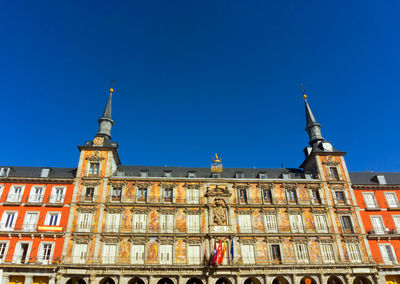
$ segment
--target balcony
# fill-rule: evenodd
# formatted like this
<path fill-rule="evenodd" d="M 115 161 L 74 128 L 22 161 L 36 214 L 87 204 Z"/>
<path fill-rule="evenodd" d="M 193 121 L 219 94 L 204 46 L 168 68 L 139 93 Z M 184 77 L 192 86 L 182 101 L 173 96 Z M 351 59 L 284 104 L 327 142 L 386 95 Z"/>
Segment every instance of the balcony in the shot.
<path fill-rule="evenodd" d="M 48 196 L 45 201 L 46 206 L 62 206 L 64 205 L 65 195 L 50 195 L 52 196 Z"/>
<path fill-rule="evenodd" d="M 383 230 L 378 231 L 373 228 L 367 228 L 366 231 L 368 235 L 367 236 L 368 239 L 400 239 L 400 230 L 399 230 L 395 228 L 386 228 Z"/>
<path fill-rule="evenodd" d="M 7 204 L 20 204 L 22 200 L 22 194 L 8 194 L 7 198 L 5 202 Z"/>
<path fill-rule="evenodd" d="M 63 226 L 40 225 L 34 224 L 36 225 L 24 224 L 16 224 L 12 227 L 7 227 L 6 229 L 5 224 L 0 223 L 0 232 L 3 233 L 19 233 L 17 234 L 24 233 L 30 234 L 33 233 L 49 233 L 53 234 L 58 233 L 64 233 L 66 228 Z"/>
<path fill-rule="evenodd" d="M 29 205 L 41 205 L 43 202 L 44 194 L 32 194 L 34 195 L 30 195 L 26 203 Z"/>
<path fill-rule="evenodd" d="M 86 195 L 82 194 L 79 198 L 79 203 L 95 203 L 97 200 L 98 196 L 96 195 Z"/>
<path fill-rule="evenodd" d="M 48 257 L 29 257 L 23 260 L 19 261 L 14 261 L 14 255 L 10 254 L 5 255 L 7 256 L 3 256 L 3 258 L 0 262 L 3 266 L 10 265 L 24 265 L 22 266 L 31 265 L 56 265 L 61 262 L 59 257 L 52 257 L 54 258 Z"/>

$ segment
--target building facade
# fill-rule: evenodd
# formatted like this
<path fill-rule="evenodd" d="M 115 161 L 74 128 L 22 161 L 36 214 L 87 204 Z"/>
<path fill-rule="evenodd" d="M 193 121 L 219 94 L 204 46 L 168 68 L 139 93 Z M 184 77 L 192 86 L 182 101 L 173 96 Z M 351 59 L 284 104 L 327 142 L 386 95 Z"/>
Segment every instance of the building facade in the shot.
<path fill-rule="evenodd" d="M 369 244 L 374 261 L 378 265 L 379 277 L 380 283 L 396 284 L 400 283 L 400 264 L 399 266 L 400 255 L 400 173 L 394 173 L 361 172 L 363 173 L 352 173 L 351 177 L 357 202 L 360 207 L 360 212 L 366 231 Z"/>
<path fill-rule="evenodd" d="M 55 283 L 56 270 L 61 260 L 67 221 L 69 217 L 69 205 L 71 201 L 75 173 L 75 169 L 63 168 L 2 167 L 0 167 L 0 271 L 2 283 L 17 283 L 38 284 Z"/>

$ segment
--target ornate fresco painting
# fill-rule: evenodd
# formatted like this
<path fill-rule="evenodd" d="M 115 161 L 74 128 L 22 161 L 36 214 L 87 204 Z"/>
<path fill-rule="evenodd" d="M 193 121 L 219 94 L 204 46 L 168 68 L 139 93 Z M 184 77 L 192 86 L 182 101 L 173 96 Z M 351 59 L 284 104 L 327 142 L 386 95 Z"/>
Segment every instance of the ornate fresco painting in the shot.
<path fill-rule="evenodd" d="M 184 203 L 186 202 L 185 198 L 186 194 L 186 192 L 185 188 L 184 188 L 182 183 L 178 183 L 176 189 L 176 203 Z"/>
<path fill-rule="evenodd" d="M 119 253 L 119 257 L 118 259 L 120 262 L 127 263 L 127 264 L 130 263 L 130 244 L 129 240 L 125 238 L 120 243 Z"/>
<path fill-rule="evenodd" d="M 311 229 L 312 232 L 315 228 L 313 218 L 313 214 L 311 213 L 309 209 L 304 209 L 303 214 L 305 229 L 307 231 Z"/>
<path fill-rule="evenodd" d="M 186 232 L 186 217 L 184 213 L 184 209 L 178 209 L 176 215 L 176 225 L 175 225 L 178 232 Z"/>
<path fill-rule="evenodd" d="M 158 243 L 156 242 L 157 238 L 150 238 L 150 240 L 147 245 L 147 254 L 146 263 L 157 263 L 158 261 L 157 257 L 158 255 Z"/>
<path fill-rule="evenodd" d="M 160 188 L 158 184 L 156 183 L 152 183 L 150 191 L 148 194 L 149 196 L 149 198 L 148 198 L 150 202 L 158 202 L 160 198 Z"/>
<path fill-rule="evenodd" d="M 317 262 L 322 261 L 320 253 L 320 249 L 319 245 L 317 241 L 317 238 L 313 238 L 313 239 L 309 244 L 310 250 L 311 262 Z"/>
<path fill-rule="evenodd" d="M 156 209 L 152 208 L 149 215 L 149 223 L 148 227 L 151 232 L 158 232 L 159 230 L 159 220 L 158 211 L 157 213 Z"/>
<path fill-rule="evenodd" d="M 283 250 L 285 253 L 285 258 L 289 261 L 287 262 L 291 262 L 295 261 L 295 258 L 293 245 L 292 241 L 288 238 L 284 238 L 282 243 L 283 249 Z"/>
<path fill-rule="evenodd" d="M 89 254 L 88 252 L 89 259 L 93 259 L 94 261 L 95 251 L 95 241 L 91 241 L 90 243 L 89 241 Z M 101 256 L 101 249 L 99 252 L 99 260 Z"/>
<path fill-rule="evenodd" d="M 133 214 L 130 208 L 125 207 L 122 213 L 122 218 L 121 231 L 124 232 L 131 232 L 132 230 L 132 226 Z"/>
<path fill-rule="evenodd" d="M 265 232 L 264 224 L 263 215 L 261 212 L 261 210 L 254 210 L 252 214 L 253 220 L 253 227 L 255 231 L 255 232 L 260 233 Z"/>
<path fill-rule="evenodd" d="M 175 262 L 178 263 L 186 263 L 186 244 L 182 239 L 178 239 L 176 242 L 175 247 Z"/>
<path fill-rule="evenodd" d="M 133 202 L 134 201 L 135 193 L 134 188 L 134 184 L 130 182 L 129 184 L 128 182 L 125 188 L 125 200 L 129 202 Z"/>
<path fill-rule="evenodd" d="M 256 245 L 257 253 L 257 262 L 263 263 L 268 262 L 268 258 L 267 245 L 263 239 L 257 239 Z"/>
<path fill-rule="evenodd" d="M 256 184 L 251 184 L 250 187 L 250 197 L 253 201 L 253 202 L 257 204 L 261 204 L 261 194 Z"/>
<path fill-rule="evenodd" d="M 279 210 L 279 217 L 280 215 L 279 221 L 279 225 L 281 229 L 281 230 L 286 232 L 290 231 L 290 228 L 288 215 L 286 211 L 286 209 L 282 208 L 280 209 Z"/>

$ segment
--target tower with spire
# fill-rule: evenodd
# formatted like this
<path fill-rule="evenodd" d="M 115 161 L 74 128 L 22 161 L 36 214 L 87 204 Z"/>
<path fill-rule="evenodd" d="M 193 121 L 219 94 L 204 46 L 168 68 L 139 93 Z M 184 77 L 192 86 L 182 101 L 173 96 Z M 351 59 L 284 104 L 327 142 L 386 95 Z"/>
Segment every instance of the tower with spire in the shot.
<path fill-rule="evenodd" d="M 114 124 L 114 122 L 112 119 L 112 95 L 114 91 L 111 87 L 110 92 L 108 100 L 102 116 L 98 119 L 99 125 L 99 129 L 97 135 L 96 133 L 96 137 L 103 137 L 106 139 L 111 140 L 111 129 Z"/>

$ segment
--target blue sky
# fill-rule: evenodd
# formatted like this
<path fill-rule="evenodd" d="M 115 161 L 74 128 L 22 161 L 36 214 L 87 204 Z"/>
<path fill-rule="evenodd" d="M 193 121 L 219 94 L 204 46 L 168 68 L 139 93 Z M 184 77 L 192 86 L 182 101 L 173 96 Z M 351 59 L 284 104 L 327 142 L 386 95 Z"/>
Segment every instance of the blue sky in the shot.
<path fill-rule="evenodd" d="M 119 154 L 123 165 L 209 166 L 212 154 L 217 152 L 222 156 L 224 167 L 284 167 L 298 167 L 304 159 L 303 150 L 309 141 L 305 130 L 304 105 L 299 88 L 300 83 L 307 87 L 310 105 L 322 128 L 322 135 L 337 148 L 347 152 L 346 159 L 349 170 L 400 171 L 399 91 L 400 73 L 400 1 L 177 1 L 2 1 L 0 12 L 0 70 L 2 130 L 0 165 L 76 167 L 79 155 L 77 147 L 92 139 L 98 128 L 97 120 L 103 111 L 111 78 L 116 80 L 113 107 L 113 140 L 120 144 Z"/>

